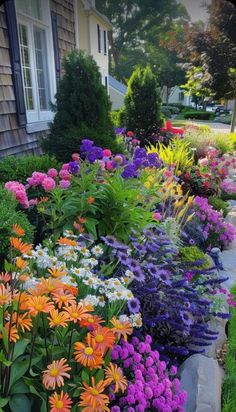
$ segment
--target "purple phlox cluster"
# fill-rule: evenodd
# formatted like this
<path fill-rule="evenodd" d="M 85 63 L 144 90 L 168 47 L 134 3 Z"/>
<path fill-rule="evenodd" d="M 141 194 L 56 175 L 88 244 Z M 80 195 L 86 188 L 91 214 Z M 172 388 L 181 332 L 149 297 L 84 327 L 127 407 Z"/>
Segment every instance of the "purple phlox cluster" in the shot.
<path fill-rule="evenodd" d="M 146 335 L 144 340 L 140 340 L 136 337 L 133 337 L 131 343 L 122 340 L 120 344 L 115 346 L 111 355 L 113 363 L 117 363 L 123 370 L 128 382 L 128 386 L 123 396 L 116 399 L 112 393 L 110 399 L 116 405 L 111 408 L 111 412 L 143 412 L 152 410 L 162 412 L 169 412 L 174 411 L 183 412 L 187 396 L 185 391 L 180 392 L 180 382 L 175 376 L 177 372 L 177 368 L 173 365 L 169 372 L 166 363 L 160 360 L 160 356 L 157 350 L 152 350 L 151 346 L 152 340 L 151 336 Z"/>

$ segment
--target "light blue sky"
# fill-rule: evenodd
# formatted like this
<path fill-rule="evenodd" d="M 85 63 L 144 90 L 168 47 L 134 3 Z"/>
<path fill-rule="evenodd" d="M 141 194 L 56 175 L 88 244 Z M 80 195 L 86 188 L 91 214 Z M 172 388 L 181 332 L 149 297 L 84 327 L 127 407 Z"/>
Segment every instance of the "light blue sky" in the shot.
<path fill-rule="evenodd" d="M 203 20 L 205 23 L 207 20 L 207 13 L 204 7 L 202 7 L 202 3 L 204 2 L 209 4 L 210 0 L 177 0 L 181 3 L 184 4 L 190 16 L 192 21 L 194 21 Z"/>

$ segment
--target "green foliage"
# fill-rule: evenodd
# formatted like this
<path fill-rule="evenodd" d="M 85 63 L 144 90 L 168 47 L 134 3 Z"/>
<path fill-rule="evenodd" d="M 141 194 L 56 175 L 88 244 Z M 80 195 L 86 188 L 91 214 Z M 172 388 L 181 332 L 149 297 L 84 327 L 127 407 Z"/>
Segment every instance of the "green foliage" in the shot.
<path fill-rule="evenodd" d="M 188 247 L 184 247 L 180 248 L 179 253 L 182 262 L 189 262 L 191 267 L 197 269 L 199 268 L 206 269 L 210 268 L 211 264 L 211 262 L 209 256 L 198 248 L 199 247 L 193 246 L 186 246 Z M 191 262 L 196 262 L 197 261 L 201 261 L 202 263 L 200 264 L 198 263 L 195 268 L 191 264 Z"/>
<path fill-rule="evenodd" d="M 117 144 L 110 115 L 111 104 L 105 88 L 101 82 L 101 76 L 97 65 L 91 56 L 86 56 L 83 52 L 73 51 L 64 59 L 64 74 L 60 82 L 56 96 L 56 113 L 49 136 L 42 141 L 42 146 L 45 151 L 56 156 L 60 161 L 68 161 L 73 152 L 78 152 L 81 140 L 86 137 L 94 140 L 97 145 L 104 147 L 108 147 L 115 152 L 120 150 Z"/>
<path fill-rule="evenodd" d="M 0 161 L 0 182 L 4 183 L 11 180 L 12 181 L 16 180 L 21 182 L 25 184 L 27 178 L 32 175 L 33 171 L 47 172 L 51 168 L 57 168 L 60 166 L 54 156 L 45 155 L 39 156 L 27 155 L 29 156 L 15 157 L 7 157 Z"/>
<path fill-rule="evenodd" d="M 225 218 L 228 212 L 228 203 L 225 201 L 221 199 L 214 196 L 210 196 L 208 199 L 208 203 L 213 206 L 214 209 L 218 211 L 222 212 L 222 213 Z"/>
<path fill-rule="evenodd" d="M 160 93 L 156 79 L 149 66 L 143 69 L 139 67 L 136 68 L 128 82 L 128 89 L 125 98 L 125 112 L 128 129 L 132 130 L 140 136 L 147 136 L 157 129 L 160 124 L 160 114 L 161 102 Z"/>
<path fill-rule="evenodd" d="M 161 109 L 161 113 L 163 114 L 165 118 L 169 119 L 171 116 L 171 111 L 166 107 L 162 107 Z"/>
<path fill-rule="evenodd" d="M 162 112 L 164 108 L 165 109 L 166 109 L 170 111 L 172 115 L 173 114 L 178 114 L 180 110 L 179 107 L 172 105 L 162 105 Z"/>
<path fill-rule="evenodd" d="M 125 125 L 125 109 L 123 108 L 122 108 L 115 110 L 111 111 L 110 115 L 111 117 L 112 122 L 114 127 L 121 127 Z"/>
<path fill-rule="evenodd" d="M 223 403 L 222 408 L 222 412 L 236 412 L 236 393 L 235 389 L 236 385 L 236 308 L 231 308 L 231 313 L 232 317 L 229 323 L 228 334 L 228 348 L 225 360 L 225 374 L 223 386 L 222 391 L 222 399 Z M 233 300 L 236 300 L 236 285 L 230 290 L 234 297 Z"/>
<path fill-rule="evenodd" d="M 184 118 L 186 119 L 190 119 L 207 120 L 211 120 L 214 116 L 211 112 L 203 111 L 197 110 L 199 111 L 195 111 L 187 112 L 184 114 Z"/>
<path fill-rule="evenodd" d="M 184 140 L 188 142 L 191 148 L 196 148 L 196 158 L 204 157 L 207 153 L 208 147 L 212 146 L 219 150 L 222 154 L 234 151 L 233 150 L 233 143 L 230 134 L 224 133 L 217 133 L 213 131 L 209 131 L 209 128 L 204 128 L 197 126 L 197 127 L 189 125 L 190 126 L 186 126 L 186 130 L 184 136 Z"/>
<path fill-rule="evenodd" d="M 29 222 L 28 218 L 24 212 L 20 212 L 16 210 L 17 206 L 17 202 L 10 192 L 1 187 L 0 188 L 0 220 L 1 224 L 0 231 L 0 267 L 2 268 L 3 261 L 6 257 L 8 251 L 9 243 L 9 238 L 12 234 L 12 228 L 14 224 L 18 224 L 25 230 L 26 234 L 24 238 L 26 242 L 33 242 L 33 226 Z"/>
<path fill-rule="evenodd" d="M 234 150 L 236 150 L 236 133 L 230 133 L 229 136 L 231 142 L 232 142 Z"/>

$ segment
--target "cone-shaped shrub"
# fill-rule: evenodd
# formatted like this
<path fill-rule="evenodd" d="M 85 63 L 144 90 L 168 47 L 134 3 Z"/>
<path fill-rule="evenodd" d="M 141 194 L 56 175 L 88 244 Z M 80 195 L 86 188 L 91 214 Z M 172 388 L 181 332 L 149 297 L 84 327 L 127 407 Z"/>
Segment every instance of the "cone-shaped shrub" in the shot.
<path fill-rule="evenodd" d="M 109 113 L 111 104 L 105 88 L 101 82 L 101 78 L 97 64 L 92 57 L 86 55 L 80 51 L 72 51 L 64 60 L 64 74 L 59 83 L 58 90 L 56 96 L 56 103 L 55 108 L 56 112 L 54 120 L 51 126 L 49 136 L 42 142 L 42 146 L 45 151 L 56 156 L 59 160 L 64 161 L 68 160 L 73 152 L 78 152 L 82 138 L 88 137 L 95 141 L 96 144 L 102 147 L 108 147 L 115 152 L 118 151 L 118 147 Z"/>
<path fill-rule="evenodd" d="M 128 89 L 125 98 L 125 110 L 127 127 L 141 137 L 147 137 L 157 130 L 161 123 L 160 111 L 161 103 L 160 91 L 158 85 L 157 80 L 149 66 L 145 68 L 137 67 L 130 77 L 128 84 Z"/>

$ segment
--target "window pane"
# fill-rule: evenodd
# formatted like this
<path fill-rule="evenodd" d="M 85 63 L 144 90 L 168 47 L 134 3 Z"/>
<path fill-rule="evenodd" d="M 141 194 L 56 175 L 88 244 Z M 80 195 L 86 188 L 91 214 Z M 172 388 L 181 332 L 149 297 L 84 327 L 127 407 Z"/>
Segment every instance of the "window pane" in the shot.
<path fill-rule="evenodd" d="M 44 30 L 34 26 L 34 46 L 35 50 L 36 68 L 37 73 L 38 91 L 39 96 L 40 110 L 49 110 L 49 88 L 48 73 L 48 69 L 46 47 L 46 38 Z"/>
<path fill-rule="evenodd" d="M 23 76 L 24 92 L 25 90 L 26 108 L 28 110 L 33 110 L 34 108 L 33 96 L 32 89 L 32 70 L 30 66 L 30 55 L 28 37 L 28 33 L 27 26 L 21 24 L 19 25 L 20 43 L 21 56 L 22 66 Z"/>
<path fill-rule="evenodd" d="M 42 13 L 41 4 L 41 0 L 16 0 L 16 7 L 17 11 L 23 14 L 33 17 L 37 19 L 42 20 Z"/>

